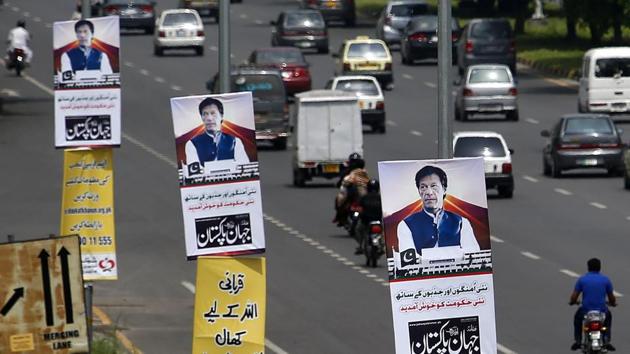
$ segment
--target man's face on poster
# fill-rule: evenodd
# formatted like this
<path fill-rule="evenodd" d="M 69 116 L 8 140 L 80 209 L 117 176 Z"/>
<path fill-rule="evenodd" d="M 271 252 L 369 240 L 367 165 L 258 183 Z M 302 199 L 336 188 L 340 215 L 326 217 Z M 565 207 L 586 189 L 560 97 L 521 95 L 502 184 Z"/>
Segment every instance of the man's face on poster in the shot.
<path fill-rule="evenodd" d="M 77 40 L 79 41 L 79 45 L 82 47 L 90 47 L 91 45 L 93 35 L 88 25 L 82 25 L 77 28 L 76 31 Z"/>
<path fill-rule="evenodd" d="M 443 203 L 444 199 L 445 191 L 441 182 L 440 178 L 436 174 L 432 174 L 423 178 L 419 182 L 418 189 L 423 205 L 424 210 L 430 213 L 434 214 L 438 211 L 443 208 Z"/>
<path fill-rule="evenodd" d="M 221 131 L 222 116 L 217 106 L 213 104 L 204 107 L 201 111 L 201 117 L 205 127 L 206 132 L 213 135 Z"/>

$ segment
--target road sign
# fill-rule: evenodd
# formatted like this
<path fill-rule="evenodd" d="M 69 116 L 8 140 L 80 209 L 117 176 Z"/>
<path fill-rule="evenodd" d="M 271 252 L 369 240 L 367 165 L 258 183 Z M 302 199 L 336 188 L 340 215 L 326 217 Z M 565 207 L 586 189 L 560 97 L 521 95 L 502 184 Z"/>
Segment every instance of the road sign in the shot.
<path fill-rule="evenodd" d="M 78 236 L 66 237 L 4 244 L 0 245 L 0 327 L 0 353 L 30 353 L 35 354 L 60 353 L 88 353 L 87 326 L 86 324 L 80 249 Z"/>

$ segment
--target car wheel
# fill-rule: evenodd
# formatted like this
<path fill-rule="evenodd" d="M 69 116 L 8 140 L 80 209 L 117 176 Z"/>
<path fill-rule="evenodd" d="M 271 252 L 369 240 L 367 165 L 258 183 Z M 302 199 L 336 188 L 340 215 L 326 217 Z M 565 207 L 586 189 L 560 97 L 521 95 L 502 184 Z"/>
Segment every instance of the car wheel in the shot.
<path fill-rule="evenodd" d="M 293 185 L 296 187 L 304 187 L 305 185 L 305 178 L 304 173 L 301 169 L 297 168 L 293 168 Z"/>
<path fill-rule="evenodd" d="M 617 177 L 622 176 L 626 173 L 620 168 L 614 167 L 608 169 L 608 173 L 610 176 Z"/>
<path fill-rule="evenodd" d="M 506 115 L 506 118 L 511 121 L 518 121 L 519 119 L 519 117 L 518 110 L 514 110 L 512 111 L 508 111 Z"/>
<path fill-rule="evenodd" d="M 345 25 L 348 27 L 354 27 L 356 24 L 356 18 L 355 16 L 351 16 L 345 19 Z"/>
<path fill-rule="evenodd" d="M 513 196 L 513 186 L 499 186 L 498 188 L 498 192 L 501 197 L 506 198 L 512 198 Z"/>
<path fill-rule="evenodd" d="M 287 138 L 285 137 L 281 137 L 274 140 L 273 143 L 274 148 L 278 150 L 286 150 L 287 148 Z"/>
<path fill-rule="evenodd" d="M 459 109 L 457 104 L 456 103 L 454 110 L 454 120 L 456 121 L 460 121 L 461 115 L 460 109 Z"/>
<path fill-rule="evenodd" d="M 468 114 L 465 110 L 461 109 L 463 110 L 460 110 L 460 118 L 459 120 L 463 122 L 467 121 L 468 119 Z"/>
<path fill-rule="evenodd" d="M 145 34 L 152 34 L 150 35 L 154 34 L 155 30 L 155 27 L 154 26 L 150 26 L 150 27 L 145 28 Z"/>
<path fill-rule="evenodd" d="M 202 46 L 200 46 L 195 48 L 196 54 L 199 56 L 203 56 L 204 52 L 204 47 Z"/>
<path fill-rule="evenodd" d="M 624 173 L 624 188 L 628 190 L 630 190 L 630 176 L 628 174 L 627 169 Z"/>
<path fill-rule="evenodd" d="M 321 46 L 323 47 L 319 47 L 317 51 L 320 54 L 328 54 L 329 52 L 329 47 L 327 46 Z"/>
<path fill-rule="evenodd" d="M 163 54 L 163 48 L 156 46 L 154 46 L 154 55 L 157 56 L 162 56 Z"/>
<path fill-rule="evenodd" d="M 554 159 L 551 165 L 551 176 L 554 178 L 560 178 L 561 176 L 561 170 L 555 160 Z"/>
<path fill-rule="evenodd" d="M 579 98 L 578 100 L 577 107 L 579 113 L 586 113 L 585 110 L 580 102 Z"/>
<path fill-rule="evenodd" d="M 384 123 L 377 125 L 373 125 L 372 127 L 372 131 L 375 132 L 379 132 L 377 133 L 384 134 L 386 131 L 386 127 Z"/>
<path fill-rule="evenodd" d="M 543 175 L 548 176 L 550 176 L 552 171 L 551 167 L 547 162 L 544 156 L 543 157 Z"/>

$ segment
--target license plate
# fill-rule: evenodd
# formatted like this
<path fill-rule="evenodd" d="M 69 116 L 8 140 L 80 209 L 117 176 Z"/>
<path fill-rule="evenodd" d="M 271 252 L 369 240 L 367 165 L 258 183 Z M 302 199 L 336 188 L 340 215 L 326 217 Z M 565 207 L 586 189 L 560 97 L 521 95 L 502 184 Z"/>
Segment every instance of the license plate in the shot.
<path fill-rule="evenodd" d="M 431 36 L 431 41 L 434 42 L 438 42 L 438 36 L 433 36 L 432 38 Z"/>
<path fill-rule="evenodd" d="M 366 103 L 361 101 L 359 101 L 359 107 L 360 109 L 364 109 L 366 105 Z"/>
<path fill-rule="evenodd" d="M 501 111 L 503 107 L 502 106 L 501 104 L 480 104 L 479 106 L 479 110 L 482 111 Z"/>
<path fill-rule="evenodd" d="M 324 7 L 329 8 L 336 8 L 337 6 L 337 2 L 333 1 L 327 1 L 324 3 Z"/>
<path fill-rule="evenodd" d="M 502 51 L 502 47 L 498 46 L 486 46 L 484 52 L 494 53 L 496 52 L 500 52 Z"/>
<path fill-rule="evenodd" d="M 303 48 L 311 47 L 314 44 L 310 42 L 298 42 L 297 41 L 296 46 Z"/>
<path fill-rule="evenodd" d="M 177 30 L 176 32 L 176 36 L 179 37 L 184 37 L 186 36 L 186 32 L 185 31 L 180 29 L 181 30 Z"/>
<path fill-rule="evenodd" d="M 598 165 L 598 159 L 594 158 L 590 158 L 592 159 L 582 159 L 577 161 L 577 164 L 583 166 L 594 166 Z"/>
<path fill-rule="evenodd" d="M 323 172 L 326 173 L 338 173 L 339 171 L 339 165 L 335 164 L 327 164 L 323 165 Z"/>
<path fill-rule="evenodd" d="M 617 103 L 612 103 L 611 106 L 613 109 L 620 110 L 624 110 L 626 107 L 626 103 L 622 102 L 615 102 Z"/>
<path fill-rule="evenodd" d="M 591 339 L 600 339 L 601 337 L 601 333 L 599 332 L 592 332 L 589 334 Z"/>

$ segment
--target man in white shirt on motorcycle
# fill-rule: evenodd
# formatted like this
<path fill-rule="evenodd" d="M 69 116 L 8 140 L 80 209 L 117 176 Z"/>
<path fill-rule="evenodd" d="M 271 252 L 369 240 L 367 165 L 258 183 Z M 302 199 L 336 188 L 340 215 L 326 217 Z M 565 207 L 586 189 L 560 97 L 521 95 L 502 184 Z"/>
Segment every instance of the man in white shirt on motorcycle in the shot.
<path fill-rule="evenodd" d="M 7 42 L 8 45 L 7 50 L 7 54 L 5 60 L 8 66 L 11 56 L 11 54 L 15 48 L 24 50 L 25 56 L 25 62 L 29 65 L 32 58 L 32 52 L 28 45 L 30 41 L 31 37 L 29 33 L 25 28 L 25 20 L 17 20 L 17 26 L 11 30 L 8 35 Z"/>

